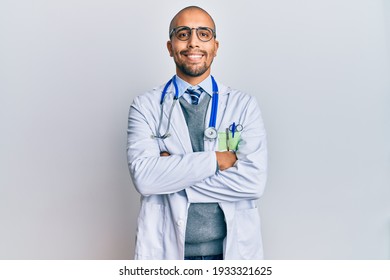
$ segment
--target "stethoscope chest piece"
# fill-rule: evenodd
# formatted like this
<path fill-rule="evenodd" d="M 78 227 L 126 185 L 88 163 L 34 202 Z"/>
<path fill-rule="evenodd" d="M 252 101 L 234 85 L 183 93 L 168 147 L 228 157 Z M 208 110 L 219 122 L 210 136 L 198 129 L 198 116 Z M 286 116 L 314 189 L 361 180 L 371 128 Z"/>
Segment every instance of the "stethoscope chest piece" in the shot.
<path fill-rule="evenodd" d="M 210 127 L 206 128 L 204 132 L 204 137 L 205 135 L 206 139 L 213 140 L 217 138 L 217 130 L 213 127 Z"/>

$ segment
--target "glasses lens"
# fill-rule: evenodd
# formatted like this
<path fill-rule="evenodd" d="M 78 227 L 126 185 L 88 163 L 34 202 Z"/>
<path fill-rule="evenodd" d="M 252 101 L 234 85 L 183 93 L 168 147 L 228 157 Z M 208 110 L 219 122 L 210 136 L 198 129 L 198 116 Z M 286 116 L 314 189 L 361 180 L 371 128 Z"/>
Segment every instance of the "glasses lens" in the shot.
<path fill-rule="evenodd" d="M 175 29 L 175 34 L 176 38 L 180 40 L 185 41 L 189 39 L 191 35 L 191 29 L 188 27 L 181 27 L 176 30 Z"/>
<path fill-rule="evenodd" d="M 200 27 L 196 30 L 198 38 L 202 41 L 206 42 L 212 39 L 213 37 L 213 32 L 210 28 L 204 27 Z"/>

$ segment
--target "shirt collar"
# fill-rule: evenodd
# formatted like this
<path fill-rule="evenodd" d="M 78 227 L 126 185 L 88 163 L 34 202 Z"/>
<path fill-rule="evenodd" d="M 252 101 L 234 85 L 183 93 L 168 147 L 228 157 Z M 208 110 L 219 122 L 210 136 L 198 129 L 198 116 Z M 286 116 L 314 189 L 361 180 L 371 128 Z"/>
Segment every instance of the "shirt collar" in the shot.
<path fill-rule="evenodd" d="M 195 87 L 193 86 L 182 79 L 176 75 L 176 81 L 178 88 L 179 97 L 181 97 L 188 88 L 191 88 Z M 210 74 L 209 76 L 200 83 L 197 85 L 201 87 L 205 92 L 211 96 L 212 94 L 212 82 Z"/>

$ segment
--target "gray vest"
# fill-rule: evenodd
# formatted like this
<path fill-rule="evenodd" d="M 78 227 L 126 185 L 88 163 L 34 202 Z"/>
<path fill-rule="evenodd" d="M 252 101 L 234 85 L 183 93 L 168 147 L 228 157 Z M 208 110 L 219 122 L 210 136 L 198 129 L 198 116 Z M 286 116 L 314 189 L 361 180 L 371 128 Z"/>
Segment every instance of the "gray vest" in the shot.
<path fill-rule="evenodd" d="M 223 253 L 223 241 L 226 235 L 226 225 L 223 211 L 217 203 L 192 203 L 189 208 L 187 222 L 185 244 L 185 256 L 200 256 L 217 255 Z M 204 126 L 207 109 L 211 98 L 206 92 L 205 95 L 198 105 L 189 104 L 182 96 L 179 100 L 187 125 L 190 136 L 192 147 L 194 152 L 199 152 L 204 151 Z"/>

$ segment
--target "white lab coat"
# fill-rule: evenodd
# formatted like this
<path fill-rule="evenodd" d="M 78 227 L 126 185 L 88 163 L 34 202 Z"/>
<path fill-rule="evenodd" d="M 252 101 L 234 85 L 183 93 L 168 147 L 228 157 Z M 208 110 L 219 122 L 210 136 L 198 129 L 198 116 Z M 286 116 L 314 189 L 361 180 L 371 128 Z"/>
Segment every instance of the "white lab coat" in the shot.
<path fill-rule="evenodd" d="M 237 160 L 234 166 L 224 171 L 217 171 L 216 155 L 214 151 L 218 150 L 217 141 L 204 140 L 204 152 L 193 152 L 189 134 L 180 104 L 177 102 L 173 110 L 171 121 L 170 136 L 164 140 L 154 139 L 150 135 L 156 135 L 160 117 L 160 100 L 163 86 L 156 88 L 149 92 L 135 98 L 129 112 L 128 135 L 128 163 L 133 182 L 137 190 L 141 195 L 141 207 L 138 220 L 135 254 L 135 259 L 183 259 L 188 203 L 218 202 L 223 211 L 227 227 L 227 236 L 224 241 L 224 259 L 263 259 L 263 254 L 260 221 L 256 201 L 263 193 L 266 181 L 267 158 L 266 135 L 260 111 L 254 97 L 219 84 L 219 100 L 216 127 L 219 132 L 224 132 L 233 122 L 242 124 L 243 128 L 236 154 Z M 174 90 L 172 84 L 167 92 L 161 129 L 161 135 L 166 131 L 169 111 L 173 102 Z M 168 157 L 160 157 L 160 151 L 167 151 L 172 155 Z M 211 105 L 210 101 L 205 126 L 208 127 Z"/>

